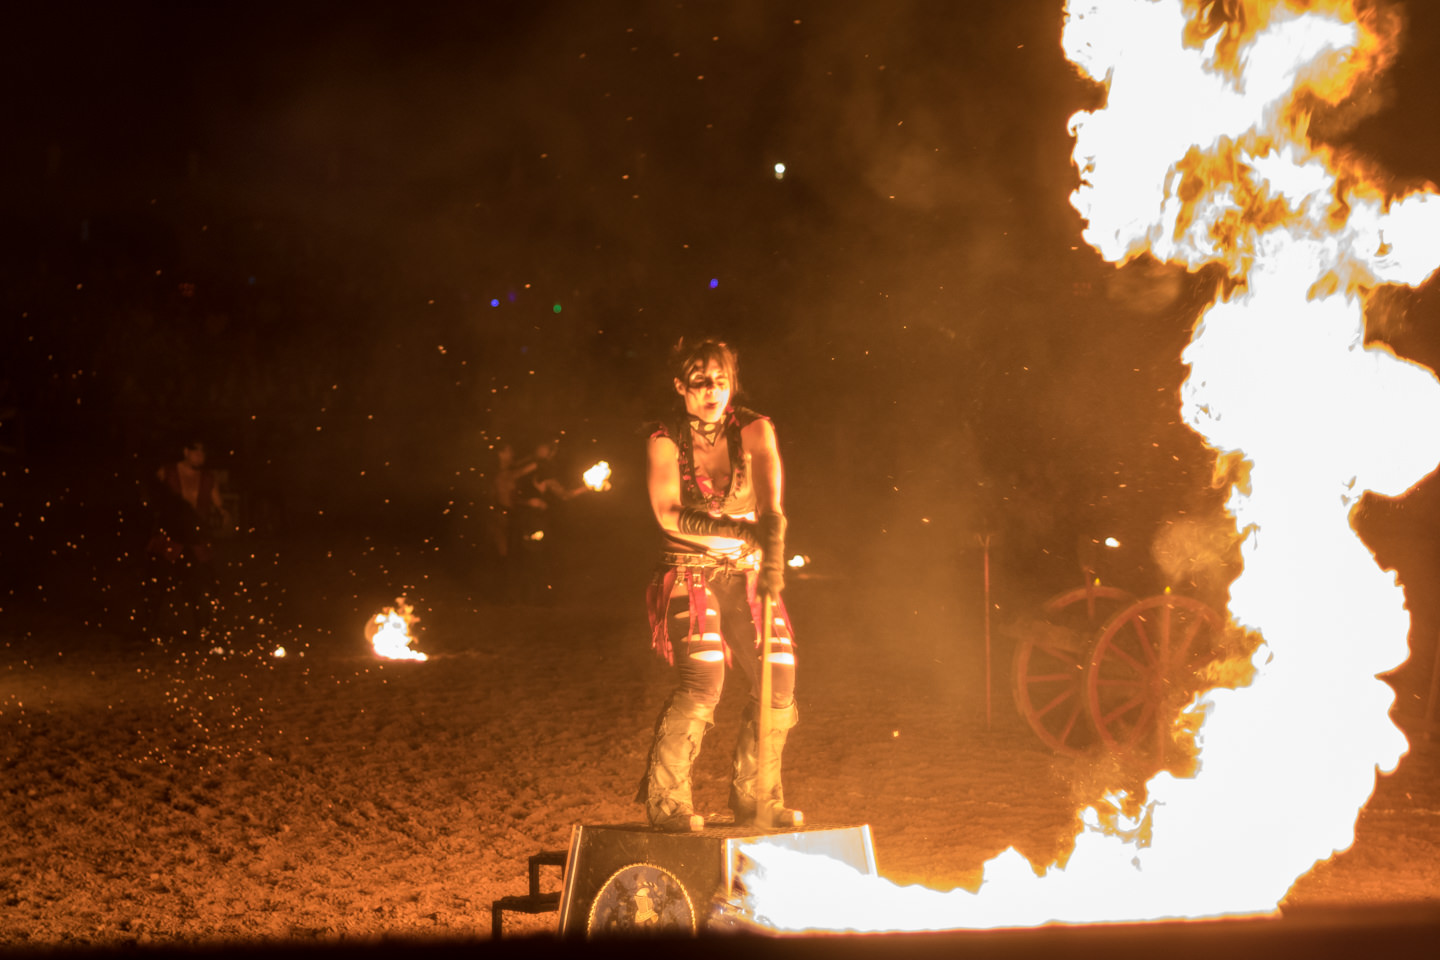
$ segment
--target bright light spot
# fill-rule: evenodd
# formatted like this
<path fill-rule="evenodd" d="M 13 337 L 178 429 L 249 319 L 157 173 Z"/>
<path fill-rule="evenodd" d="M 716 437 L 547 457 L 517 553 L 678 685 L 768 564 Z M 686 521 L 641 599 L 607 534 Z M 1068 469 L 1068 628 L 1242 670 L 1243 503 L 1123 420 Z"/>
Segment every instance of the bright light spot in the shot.
<path fill-rule="evenodd" d="M 776 179 L 779 180 L 783 179 L 785 174 L 786 168 L 784 163 L 776 163 L 774 166 L 774 174 Z"/>
<path fill-rule="evenodd" d="M 608 462 L 602 460 L 582 473 L 583 482 L 588 489 L 598 492 L 610 489 L 609 479 L 611 474 L 611 470 Z"/>
<path fill-rule="evenodd" d="M 1104 542 L 1107 547 L 1112 548 L 1117 548 L 1121 545 L 1117 538 L 1111 537 L 1107 537 Z"/>
<path fill-rule="evenodd" d="M 492 298 L 490 302 L 490 307 L 498 307 L 500 304 L 500 300 L 497 298 Z"/>
<path fill-rule="evenodd" d="M 560 303 L 555 303 L 552 309 L 555 314 L 561 313 L 562 307 Z"/>
<path fill-rule="evenodd" d="M 386 607 L 367 622 L 366 636 L 376 654 L 386 659 L 423 661 L 428 659 L 427 655 L 409 647 L 415 638 L 410 632 L 410 625 L 418 621 L 419 617 L 413 614 L 413 609 L 403 596 L 396 599 L 396 607 Z"/>
<path fill-rule="evenodd" d="M 719 284 L 718 278 L 711 278 L 708 285 L 710 289 L 716 289 Z"/>
<path fill-rule="evenodd" d="M 798 554 L 787 560 L 787 566 L 797 569 L 806 566 L 811 562 L 808 556 Z"/>
<path fill-rule="evenodd" d="M 283 646 L 278 646 L 272 653 L 272 657 L 277 658 L 284 658 L 287 654 L 287 652 Z"/>

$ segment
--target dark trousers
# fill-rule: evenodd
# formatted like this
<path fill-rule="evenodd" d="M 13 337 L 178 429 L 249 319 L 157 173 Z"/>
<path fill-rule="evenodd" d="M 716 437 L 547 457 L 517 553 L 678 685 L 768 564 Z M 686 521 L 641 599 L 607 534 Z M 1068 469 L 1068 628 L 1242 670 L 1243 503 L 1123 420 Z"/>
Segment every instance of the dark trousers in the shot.
<path fill-rule="evenodd" d="M 147 561 L 145 629 L 158 634 L 188 634 L 209 627 L 213 619 L 218 583 L 215 565 L 207 554 L 203 561 L 187 548 L 182 558 L 173 562 L 151 555 Z"/>
<path fill-rule="evenodd" d="M 690 588 L 683 576 L 676 578 L 666 613 L 678 676 L 677 690 L 699 704 L 712 707 L 719 702 L 724 684 L 727 648 L 732 665 L 740 671 L 749 685 L 751 700 L 759 702 L 760 674 L 757 625 L 747 596 L 746 575 L 736 570 L 707 571 L 704 582 L 705 608 L 703 614 L 690 608 Z M 777 606 L 772 632 L 772 707 L 786 709 L 794 702 L 795 656 L 788 619 L 783 607 Z"/>

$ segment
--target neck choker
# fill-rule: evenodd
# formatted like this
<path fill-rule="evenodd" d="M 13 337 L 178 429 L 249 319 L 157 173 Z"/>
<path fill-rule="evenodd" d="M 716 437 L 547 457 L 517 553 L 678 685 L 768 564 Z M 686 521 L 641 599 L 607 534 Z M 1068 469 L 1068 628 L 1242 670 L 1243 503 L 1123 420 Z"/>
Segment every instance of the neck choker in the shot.
<path fill-rule="evenodd" d="M 713 423 L 708 423 L 695 416 L 689 416 L 688 419 L 691 430 L 700 436 L 709 445 L 714 446 L 723 432 L 724 420 Z"/>

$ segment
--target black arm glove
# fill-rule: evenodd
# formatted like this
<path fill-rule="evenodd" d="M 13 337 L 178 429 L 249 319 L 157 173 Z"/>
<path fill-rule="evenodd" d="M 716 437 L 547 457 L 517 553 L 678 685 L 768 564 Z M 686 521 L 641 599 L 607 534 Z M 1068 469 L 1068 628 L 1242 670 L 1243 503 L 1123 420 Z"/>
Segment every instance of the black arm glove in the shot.
<path fill-rule="evenodd" d="M 726 516 L 714 516 L 706 511 L 692 507 L 682 508 L 677 519 L 677 532 L 700 535 L 728 537 L 742 540 L 752 549 L 760 545 L 756 535 L 756 524 Z"/>
<path fill-rule="evenodd" d="M 768 513 L 760 516 L 756 525 L 759 538 L 759 545 L 762 552 L 759 579 L 759 586 L 761 593 L 777 598 L 784 588 L 786 516 L 779 513 Z"/>

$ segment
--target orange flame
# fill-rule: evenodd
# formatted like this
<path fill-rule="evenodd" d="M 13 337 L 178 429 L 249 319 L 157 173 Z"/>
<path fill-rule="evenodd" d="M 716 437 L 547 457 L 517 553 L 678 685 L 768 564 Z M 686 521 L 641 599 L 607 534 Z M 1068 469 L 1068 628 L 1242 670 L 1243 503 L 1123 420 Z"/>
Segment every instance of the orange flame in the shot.
<path fill-rule="evenodd" d="M 424 661 L 428 659 L 427 655 L 410 647 L 415 640 L 410 631 L 411 624 L 418 622 L 420 618 L 413 613 L 413 608 L 403 596 L 397 598 L 395 607 L 386 606 L 368 622 L 365 633 L 375 653 L 382 658 L 391 659 Z"/>
<path fill-rule="evenodd" d="M 1244 571 L 1231 588 L 1232 621 L 1263 636 L 1248 686 L 1207 691 L 1186 709 L 1199 757 L 1193 778 L 1160 774 L 1149 782 L 1139 818 L 1117 822 L 1089 808 L 1069 862 L 1038 874 L 1012 849 L 988 864 L 979 893 L 901 888 L 836 864 L 762 845 L 745 848 L 756 866 L 744 877 L 748 908 L 762 921 L 784 930 L 901 930 L 1254 914 L 1273 911 L 1298 876 L 1353 842 L 1355 817 L 1373 792 L 1376 772 L 1394 769 L 1408 746 L 1388 716 L 1394 693 L 1378 676 L 1405 661 L 1408 626 L 1401 590 L 1350 528 L 1349 513 L 1365 490 L 1396 496 L 1430 472 L 1440 458 L 1440 439 L 1409 424 L 1440 421 L 1440 384 L 1431 371 L 1364 342 L 1364 300 L 1379 284 L 1419 285 L 1440 265 L 1440 207 L 1433 187 L 1390 197 L 1358 161 L 1308 140 L 1311 110 L 1346 98 L 1392 58 L 1397 21 L 1353 0 L 1241 0 L 1223 5 L 1195 0 L 1070 0 L 1062 44 L 1070 60 L 1108 89 L 1106 107 L 1071 118 L 1080 184 L 1071 201 L 1086 221 L 1085 240 L 1117 265 L 1144 254 L 1191 269 L 1220 263 L 1230 280 L 1200 319 L 1183 358 L 1192 370 L 1181 391 L 1183 419 L 1222 455 L 1250 461 L 1245 483 L 1234 486 L 1227 504 L 1243 536 Z"/>

